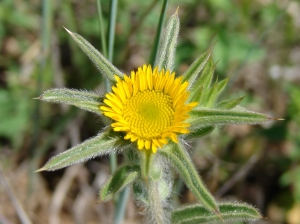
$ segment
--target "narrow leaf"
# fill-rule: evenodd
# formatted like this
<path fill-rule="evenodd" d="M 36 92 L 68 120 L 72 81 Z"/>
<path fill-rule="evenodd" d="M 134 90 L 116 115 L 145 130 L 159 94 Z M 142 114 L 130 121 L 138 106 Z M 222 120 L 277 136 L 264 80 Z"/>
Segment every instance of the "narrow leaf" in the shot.
<path fill-rule="evenodd" d="M 223 101 L 219 103 L 218 102 L 217 108 L 220 109 L 231 109 L 237 106 L 244 98 L 245 97 L 241 97 L 237 98 L 230 100 Z"/>
<path fill-rule="evenodd" d="M 202 128 L 200 128 L 189 133 L 186 137 L 186 139 L 190 139 L 199 138 L 204 136 L 210 133 L 214 130 L 214 127 L 210 126 Z"/>
<path fill-rule="evenodd" d="M 219 97 L 220 95 L 224 90 L 227 84 L 229 79 L 227 78 L 225 79 L 224 79 L 217 84 L 217 91 Z"/>
<path fill-rule="evenodd" d="M 211 58 L 209 58 L 207 62 L 206 62 L 204 67 L 201 71 L 200 76 L 198 77 L 193 85 L 193 87 L 203 86 L 204 89 L 208 89 L 210 87 L 212 79 L 213 79 L 214 71 L 215 66 L 214 65 Z"/>
<path fill-rule="evenodd" d="M 197 79 L 204 67 L 207 63 L 209 58 L 210 58 L 211 53 L 211 49 L 209 49 L 209 50 L 205 52 L 196 59 L 188 68 L 182 75 L 183 77 L 183 82 L 186 81 L 189 83 L 189 88 L 192 86 Z"/>
<path fill-rule="evenodd" d="M 205 94 L 203 97 L 203 98 L 200 104 L 198 105 L 200 106 L 209 108 L 212 107 L 216 100 L 216 99 L 218 92 L 217 83 L 215 83 Z"/>
<path fill-rule="evenodd" d="M 139 173 L 139 166 L 123 165 L 125 166 L 120 167 L 113 175 L 104 185 L 100 192 L 100 200 L 102 201 L 106 201 L 110 200 L 113 196 L 135 180 L 138 177 Z"/>
<path fill-rule="evenodd" d="M 72 32 L 65 28 L 67 31 L 78 45 L 83 51 L 90 59 L 101 73 L 105 76 L 109 78 L 112 82 L 115 82 L 114 74 L 120 77 L 123 77 L 123 73 L 116 68 L 96 49 L 87 41 L 81 36 L 79 34 Z"/>
<path fill-rule="evenodd" d="M 191 124 L 191 130 L 196 130 L 200 128 L 211 126 L 217 126 L 229 124 L 259 124 L 273 119 L 261 113 L 256 113 L 239 107 L 232 110 L 220 109 L 198 108 L 190 112 L 190 118 L 186 121 Z"/>
<path fill-rule="evenodd" d="M 172 224 L 195 224 L 226 223 L 231 223 L 240 221 L 244 222 L 245 221 L 252 221 L 260 219 L 261 217 L 260 213 L 256 209 L 251 206 L 246 204 L 228 203 L 223 203 L 219 205 L 220 215 L 224 221 L 220 221 L 220 217 L 216 214 L 207 210 L 203 206 L 199 205 L 189 206 L 175 210 L 172 214 Z"/>
<path fill-rule="evenodd" d="M 204 89 L 203 86 L 199 86 L 201 87 L 195 87 L 194 92 L 194 94 L 191 94 L 188 101 L 191 102 L 198 102 L 198 106 L 199 105 L 201 104 L 204 93 Z"/>
<path fill-rule="evenodd" d="M 70 149 L 51 158 L 42 168 L 36 171 L 45 171 L 43 170 L 51 171 L 59 169 L 78 163 L 83 162 L 101 155 L 105 155 L 113 152 L 117 149 L 119 149 L 123 146 L 120 137 L 112 137 L 110 132 L 104 132 L 91 139 L 87 140 L 80 144 Z"/>
<path fill-rule="evenodd" d="M 213 197 L 206 188 L 203 183 L 198 174 L 194 165 L 190 159 L 182 145 L 177 144 L 173 143 L 169 143 L 168 145 L 161 149 L 157 151 L 160 154 L 171 162 L 171 163 L 181 176 L 184 181 L 188 187 L 199 201 L 203 204 L 205 208 L 209 210 L 218 213 L 218 207 Z"/>
<path fill-rule="evenodd" d="M 227 84 L 228 80 L 228 79 L 229 78 L 225 79 L 220 82 L 216 82 L 213 87 L 210 88 L 206 93 L 203 98 L 202 102 L 199 103 L 199 105 L 203 107 L 214 108 L 215 103 L 222 92 L 225 88 Z"/>
<path fill-rule="evenodd" d="M 57 103 L 64 103 L 70 105 L 76 106 L 80 108 L 97 114 L 101 114 L 99 107 L 100 106 L 103 99 L 103 97 L 95 93 L 86 91 L 75 90 L 64 88 L 59 88 L 55 89 L 51 89 L 44 92 L 38 99 L 48 102 Z"/>
<path fill-rule="evenodd" d="M 173 67 L 175 54 L 176 50 L 177 39 L 179 31 L 180 24 L 177 10 L 170 18 L 167 25 L 166 30 L 164 37 L 164 39 L 160 48 L 158 57 L 157 57 L 155 62 L 155 66 L 158 66 L 158 69 L 161 70 L 163 69 L 172 71 Z"/>
<path fill-rule="evenodd" d="M 205 94 L 203 98 L 203 101 L 198 104 L 201 105 L 201 106 L 210 108 L 213 107 L 218 98 L 222 92 L 225 88 L 228 82 L 228 78 L 225 79 L 219 82 L 216 81 L 216 82 L 213 87 L 210 88 Z"/>

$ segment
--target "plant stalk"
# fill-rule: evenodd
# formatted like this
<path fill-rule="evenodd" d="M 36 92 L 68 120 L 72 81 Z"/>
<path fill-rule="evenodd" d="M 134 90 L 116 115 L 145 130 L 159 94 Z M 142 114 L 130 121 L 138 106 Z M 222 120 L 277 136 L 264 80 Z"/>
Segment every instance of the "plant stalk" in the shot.
<path fill-rule="evenodd" d="M 149 181 L 147 185 L 146 186 L 148 187 L 149 205 L 149 214 L 148 212 L 150 222 L 148 223 L 159 224 L 165 224 L 170 223 L 165 215 L 167 213 L 165 212 L 163 204 L 163 200 L 160 198 L 160 194 L 159 189 L 158 182 Z"/>
<path fill-rule="evenodd" d="M 115 32 L 115 28 L 117 12 L 117 8 L 118 0 L 112 0 L 110 6 L 110 14 L 108 30 L 108 59 L 111 63 L 113 60 L 113 51 Z M 110 166 L 112 174 L 116 169 L 117 165 L 117 159 L 115 154 L 112 154 L 110 157 Z M 110 79 L 106 79 L 106 83 L 105 81 L 106 87 L 106 91 L 109 92 L 110 92 L 111 88 L 111 84 L 109 80 Z"/>

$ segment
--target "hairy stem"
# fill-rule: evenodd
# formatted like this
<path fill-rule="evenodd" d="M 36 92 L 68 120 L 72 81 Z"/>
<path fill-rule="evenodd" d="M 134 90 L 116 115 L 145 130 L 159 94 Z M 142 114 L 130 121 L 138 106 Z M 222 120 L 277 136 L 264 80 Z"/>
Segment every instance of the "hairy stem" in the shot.
<path fill-rule="evenodd" d="M 165 224 L 170 222 L 166 216 L 166 212 L 164 209 L 164 199 L 162 199 L 160 195 L 158 182 L 151 181 L 149 183 L 148 181 L 148 186 L 149 206 L 149 214 L 148 212 L 149 218 L 150 218 L 149 223 L 158 224 Z"/>

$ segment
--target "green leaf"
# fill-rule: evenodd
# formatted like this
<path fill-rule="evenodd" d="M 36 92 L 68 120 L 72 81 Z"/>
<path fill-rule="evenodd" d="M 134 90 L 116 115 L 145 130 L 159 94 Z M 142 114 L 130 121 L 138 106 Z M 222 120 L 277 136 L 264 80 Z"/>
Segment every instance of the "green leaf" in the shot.
<path fill-rule="evenodd" d="M 104 132 L 72 148 L 53 157 L 40 169 L 36 172 L 47 170 L 45 171 L 51 171 L 63 168 L 80 162 L 84 162 L 95 157 L 112 153 L 117 149 L 125 148 L 124 147 L 122 140 L 120 137 L 113 136 L 113 133 L 109 132 Z"/>
<path fill-rule="evenodd" d="M 136 166 L 127 165 L 123 165 L 125 166 L 120 167 L 104 185 L 100 192 L 99 196 L 101 201 L 107 201 L 111 199 L 116 193 L 120 191 L 135 180 L 138 176 L 140 171 L 139 166 L 135 165 Z"/>
<path fill-rule="evenodd" d="M 177 39 L 179 31 L 180 23 L 177 11 L 170 17 L 170 18 L 167 25 L 166 30 L 164 37 L 164 39 L 160 48 L 159 51 L 158 57 L 156 59 L 155 63 L 155 67 L 158 66 L 158 69 L 161 70 L 163 69 L 172 71 L 173 67 L 175 54 L 176 50 Z"/>
<path fill-rule="evenodd" d="M 217 83 L 215 83 L 204 95 L 201 102 L 200 102 L 198 106 L 205 107 L 209 108 L 212 107 L 215 102 L 218 92 Z"/>
<path fill-rule="evenodd" d="M 186 137 L 186 139 L 190 139 L 199 138 L 204 136 L 210 133 L 214 130 L 214 127 L 210 126 L 206 127 L 199 129 L 193 131 L 189 133 Z"/>
<path fill-rule="evenodd" d="M 229 78 L 225 78 L 227 79 L 223 79 L 222 81 L 218 82 L 217 86 L 217 90 L 218 96 L 223 92 L 229 80 Z"/>
<path fill-rule="evenodd" d="M 198 205 L 189 206 L 175 210 L 172 214 L 172 224 L 195 224 L 226 223 L 231 223 L 239 221 L 253 221 L 262 218 L 260 214 L 256 209 L 251 206 L 246 204 L 228 203 L 223 203 L 218 205 L 220 211 L 219 215 L 209 211 L 202 206 Z M 224 222 L 220 220 L 220 215 L 224 221 Z"/>
<path fill-rule="evenodd" d="M 102 114 L 99 108 L 103 99 L 103 97 L 95 93 L 86 91 L 75 90 L 64 88 L 59 88 L 57 89 L 51 89 L 44 92 L 38 99 L 48 102 L 57 103 L 64 103 L 70 105 L 76 106 L 82 109 L 98 114 Z"/>
<path fill-rule="evenodd" d="M 202 101 L 202 99 L 204 94 L 204 90 L 203 86 L 198 87 L 200 88 L 195 88 L 193 94 L 190 94 L 188 101 L 189 102 L 198 102 L 198 106 Z"/>
<path fill-rule="evenodd" d="M 187 154 L 185 150 L 181 144 L 171 143 L 171 142 L 163 148 L 157 151 L 157 152 L 171 162 L 172 166 L 176 169 L 183 179 L 188 187 L 199 201 L 203 204 L 205 208 L 209 210 L 218 213 L 218 207 L 214 199 L 214 198 L 206 188 L 203 183 L 198 174 L 194 165 Z"/>
<path fill-rule="evenodd" d="M 137 181 L 133 182 L 132 186 L 133 194 L 134 199 L 138 201 L 143 203 L 145 205 L 149 205 L 149 198 L 146 186 L 145 187 L 145 182 L 141 181 L 143 180 L 138 179 Z"/>
<path fill-rule="evenodd" d="M 202 101 L 198 103 L 201 105 L 201 106 L 210 108 L 211 106 L 212 108 L 217 100 L 217 99 L 225 88 L 228 82 L 228 78 L 225 79 L 219 82 L 216 81 L 216 82 L 205 94 Z"/>
<path fill-rule="evenodd" d="M 186 81 L 189 83 L 188 89 L 192 86 L 197 79 L 200 73 L 203 69 L 207 63 L 210 57 L 212 48 L 210 49 L 204 53 L 197 58 L 188 68 L 182 75 L 183 77 L 183 82 Z M 202 85 L 198 85 L 196 86 L 200 86 Z"/>
<path fill-rule="evenodd" d="M 87 41 L 81 36 L 79 34 L 72 32 L 65 28 L 67 31 L 78 45 L 83 51 L 90 59 L 101 73 L 105 76 L 109 78 L 112 82 L 115 82 L 114 74 L 122 78 L 123 77 L 123 73 L 116 68 L 96 49 Z"/>
<path fill-rule="evenodd" d="M 209 57 L 207 62 L 205 64 L 204 68 L 201 69 L 201 71 L 200 75 L 195 81 L 193 84 L 192 93 L 193 95 L 193 89 L 197 88 L 198 87 L 203 86 L 204 90 L 206 90 L 210 87 L 212 79 L 214 74 L 214 70 L 215 66 L 212 61 L 211 57 Z"/>
<path fill-rule="evenodd" d="M 219 109 L 232 109 L 238 105 L 244 98 L 244 97 L 245 96 L 229 100 L 226 100 L 219 103 L 218 104 L 216 107 Z"/>
<path fill-rule="evenodd" d="M 220 109 L 198 108 L 190 112 L 190 118 L 186 121 L 191 124 L 190 130 L 195 130 L 210 126 L 217 126 L 229 124 L 258 124 L 266 122 L 273 119 L 261 113 L 256 113 L 245 109 L 240 107 L 238 107 L 230 110 Z"/>

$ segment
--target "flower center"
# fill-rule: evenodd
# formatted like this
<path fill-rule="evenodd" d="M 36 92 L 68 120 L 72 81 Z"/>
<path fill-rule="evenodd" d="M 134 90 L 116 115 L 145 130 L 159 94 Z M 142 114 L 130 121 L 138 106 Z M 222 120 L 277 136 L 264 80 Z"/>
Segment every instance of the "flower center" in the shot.
<path fill-rule="evenodd" d="M 173 124 L 174 118 L 174 110 L 172 106 L 173 102 L 170 96 L 166 94 L 152 90 L 146 90 L 142 92 L 139 92 L 134 96 L 127 100 L 124 106 L 123 111 L 123 117 L 128 123 L 132 132 L 138 136 L 144 139 L 150 139 L 158 137 L 167 130 Z"/>

